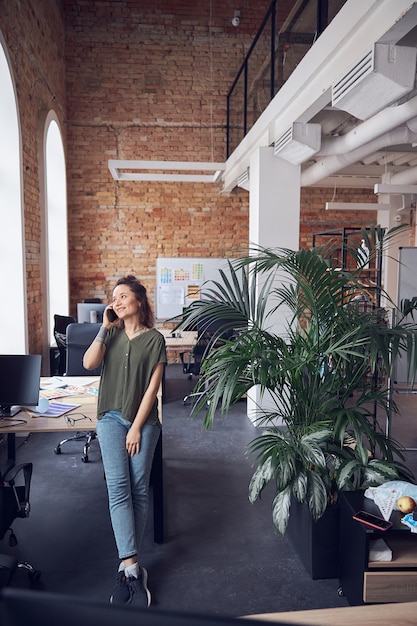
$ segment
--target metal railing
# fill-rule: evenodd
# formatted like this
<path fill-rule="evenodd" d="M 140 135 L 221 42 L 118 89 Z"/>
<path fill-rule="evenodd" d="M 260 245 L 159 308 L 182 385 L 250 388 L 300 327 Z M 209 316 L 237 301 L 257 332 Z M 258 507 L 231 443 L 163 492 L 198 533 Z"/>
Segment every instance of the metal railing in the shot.
<path fill-rule="evenodd" d="M 226 153 L 228 158 L 249 131 L 318 37 L 346 0 L 332 0 L 329 12 L 329 0 L 296 0 L 289 14 L 283 18 L 280 8 L 280 0 L 273 0 L 227 95 L 227 122 Z"/>

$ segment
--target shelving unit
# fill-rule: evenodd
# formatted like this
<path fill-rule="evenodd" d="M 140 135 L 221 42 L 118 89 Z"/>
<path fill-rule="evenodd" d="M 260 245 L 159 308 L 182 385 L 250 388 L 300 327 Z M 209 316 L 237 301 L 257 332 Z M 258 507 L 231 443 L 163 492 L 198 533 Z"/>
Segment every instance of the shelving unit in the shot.
<path fill-rule="evenodd" d="M 344 270 L 352 271 L 357 269 L 357 257 L 352 254 L 352 250 L 357 251 L 361 244 L 363 237 L 363 229 L 355 227 L 340 227 L 335 229 L 314 233 L 312 241 L 313 247 L 325 244 L 334 244 L 335 248 L 334 267 L 339 267 Z M 380 307 L 381 299 L 382 256 L 380 250 L 372 261 L 370 267 L 361 269 L 361 277 L 373 282 L 375 286 L 375 297 L 376 305 Z"/>
<path fill-rule="evenodd" d="M 356 227 L 340 227 L 335 229 L 314 233 L 312 241 L 313 247 L 321 245 L 328 245 L 334 248 L 334 252 L 333 267 L 352 272 L 358 270 L 358 258 L 357 251 L 361 244 L 363 237 L 363 231 L 368 232 L 368 229 L 363 229 Z M 381 305 L 382 280 L 382 251 L 379 249 L 376 255 L 371 254 L 370 265 L 369 269 L 363 268 L 360 271 L 361 278 L 372 282 L 374 294 L 373 300 L 374 304 L 378 309 Z M 374 428 L 376 428 L 377 416 L 377 407 L 375 403 L 373 410 Z M 390 426 L 390 416 L 386 424 L 386 431 Z M 375 385 L 377 382 L 377 378 L 375 378 Z"/>

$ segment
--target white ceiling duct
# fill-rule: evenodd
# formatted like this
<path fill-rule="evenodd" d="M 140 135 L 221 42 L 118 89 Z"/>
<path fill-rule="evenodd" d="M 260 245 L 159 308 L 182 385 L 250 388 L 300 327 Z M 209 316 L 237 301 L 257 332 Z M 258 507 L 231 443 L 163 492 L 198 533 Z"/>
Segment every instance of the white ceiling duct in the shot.
<path fill-rule="evenodd" d="M 390 184 L 395 185 L 400 185 L 417 184 L 417 167 L 411 167 L 406 170 L 392 175 L 390 178 Z"/>
<path fill-rule="evenodd" d="M 274 155 L 279 157 L 293 164 L 299 164 L 305 161 L 313 155 L 317 153 L 321 144 L 321 128 L 320 124 L 309 124 L 297 122 L 275 141 L 274 148 Z"/>
<path fill-rule="evenodd" d="M 411 91 L 414 85 L 416 66 L 416 49 L 412 47 L 394 45 L 390 43 L 375 43 L 371 50 L 367 51 L 350 69 L 342 78 L 332 85 L 332 106 L 344 110 L 361 120 L 365 120 Z"/>
<path fill-rule="evenodd" d="M 413 132 L 417 132 L 417 96 L 398 106 L 390 107 L 378 113 L 368 120 L 360 124 L 344 135 L 337 137 L 323 137 L 321 141 L 321 147 L 317 154 L 319 156 L 342 154 L 360 147 L 379 136 L 405 123 Z"/>
<path fill-rule="evenodd" d="M 413 117 L 415 118 L 410 119 L 407 123 L 408 128 L 413 132 L 417 132 L 417 117 Z"/>
<path fill-rule="evenodd" d="M 406 143 L 412 143 L 417 142 L 417 133 L 412 132 L 405 126 L 390 131 L 361 146 L 355 150 L 342 154 L 337 154 L 323 158 L 307 169 L 301 175 L 301 186 L 309 186 L 317 183 L 347 166 L 357 162 L 364 158 L 370 154 L 388 146 Z M 361 126 L 356 130 L 359 134 Z"/>

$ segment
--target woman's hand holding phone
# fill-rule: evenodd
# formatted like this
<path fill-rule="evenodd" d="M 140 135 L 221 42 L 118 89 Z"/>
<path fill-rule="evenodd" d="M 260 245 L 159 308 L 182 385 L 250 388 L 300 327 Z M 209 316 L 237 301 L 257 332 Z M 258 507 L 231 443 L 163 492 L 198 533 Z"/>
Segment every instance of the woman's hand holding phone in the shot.
<path fill-rule="evenodd" d="M 106 310 L 106 314 L 108 321 L 112 323 L 116 321 L 118 318 L 117 314 L 115 312 L 112 308 L 107 308 Z"/>

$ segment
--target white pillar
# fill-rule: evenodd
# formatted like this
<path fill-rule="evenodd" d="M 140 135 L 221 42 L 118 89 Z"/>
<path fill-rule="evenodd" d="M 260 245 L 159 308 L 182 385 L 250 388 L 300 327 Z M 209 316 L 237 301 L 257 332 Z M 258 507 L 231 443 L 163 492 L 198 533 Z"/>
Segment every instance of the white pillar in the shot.
<path fill-rule="evenodd" d="M 390 245 L 388 252 L 384 250 L 384 260 L 381 279 L 382 286 L 389 296 L 398 305 L 397 301 L 398 287 L 398 276 L 399 266 L 398 262 L 399 254 L 399 247 L 410 246 L 410 233 L 406 228 L 405 231 L 397 235 Z M 409 219 L 410 211 L 398 211 L 405 203 L 407 206 L 411 204 L 411 198 L 406 196 L 396 194 L 394 195 L 384 195 L 379 198 L 379 203 L 391 206 L 388 210 L 380 210 L 377 214 L 377 222 L 383 227 L 389 229 L 400 224 L 409 223 Z M 390 184 L 391 173 L 383 174 L 382 181 L 385 184 Z M 384 299 L 380 302 L 385 305 Z"/>
<path fill-rule="evenodd" d="M 273 155 L 273 148 L 265 147 L 259 149 L 252 155 L 250 163 L 250 197 L 249 240 L 251 246 L 258 246 L 270 248 L 277 248 L 281 247 L 295 250 L 299 250 L 300 202 L 300 178 L 301 166 L 291 164 Z M 273 405 L 271 401 L 265 394 L 261 401 L 259 388 L 254 387 L 248 392 L 247 403 L 247 414 L 253 423 L 256 419 L 260 405 L 266 409 Z M 285 312 L 282 311 L 274 317 L 272 329 L 276 334 L 283 332 L 285 327 Z"/>
<path fill-rule="evenodd" d="M 260 245 L 264 247 L 285 247 L 298 250 L 299 244 L 300 209 L 300 166 L 293 165 L 273 155 L 273 147 L 259 148 L 251 157 L 250 166 L 250 203 L 249 236 L 250 244 Z"/>

